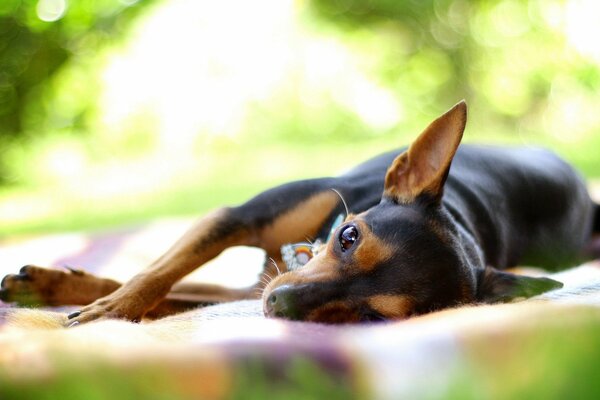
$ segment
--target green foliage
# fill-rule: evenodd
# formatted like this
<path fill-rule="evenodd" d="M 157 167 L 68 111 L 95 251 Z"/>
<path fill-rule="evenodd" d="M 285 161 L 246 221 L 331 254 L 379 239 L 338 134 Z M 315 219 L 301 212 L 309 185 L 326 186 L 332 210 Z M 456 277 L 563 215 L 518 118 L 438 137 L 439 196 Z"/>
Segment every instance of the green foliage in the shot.
<path fill-rule="evenodd" d="M 301 356 L 297 356 L 289 362 L 280 362 L 270 365 L 267 361 L 257 357 L 240 364 L 237 369 L 230 399 L 259 400 L 265 399 L 282 400 L 292 400 L 325 399 L 336 400 L 361 398 L 352 387 L 348 377 L 337 377 L 330 372 L 324 370 L 314 362 Z"/>
<path fill-rule="evenodd" d="M 14 374 L 0 369 L 0 398 L 14 400 L 76 400 L 83 399 L 106 400 L 143 399 L 162 400 L 192 399 L 203 398 L 200 394 L 186 393 L 189 389 L 172 380 L 172 371 L 164 370 L 155 361 L 146 366 L 125 367 L 100 361 L 93 357 L 84 364 L 67 358 L 63 355 L 60 362 L 52 361 L 53 372 L 52 377 L 43 378 L 22 376 L 23 374 Z M 298 400 L 311 399 L 352 399 L 359 398 L 348 377 L 342 377 L 325 370 L 314 362 L 298 355 L 289 362 L 271 363 L 263 358 L 257 357 L 247 360 L 237 360 L 233 365 L 231 387 L 221 388 L 223 395 L 215 398 L 253 400 L 272 399 Z M 196 380 L 201 383 L 205 376 L 197 372 Z"/>
<path fill-rule="evenodd" d="M 309 2 L 246 2 L 101 0 L 6 0 L 0 3 L 0 228 L 4 233 L 106 226 L 170 214 L 196 214 L 225 202 L 238 202 L 267 185 L 293 179 L 338 173 L 371 155 L 407 144 L 428 122 L 463 97 L 469 103 L 469 121 L 464 141 L 546 146 L 555 150 L 590 178 L 599 177 L 600 115 L 600 28 L 592 17 L 599 9 L 594 0 L 408 0 L 313 0 Z M 63 16 L 51 7 L 42 13 L 39 4 L 69 4 Z M 234 3 L 240 13 L 230 12 Z"/>
<path fill-rule="evenodd" d="M 138 368 L 130 370 L 125 373 L 122 369 L 93 359 L 87 365 L 77 365 L 77 361 L 72 363 L 65 359 L 61 362 L 53 363 L 57 373 L 51 378 L 31 378 L 20 376 L 17 380 L 7 371 L 0 370 L 0 398 L 14 400 L 78 400 L 82 399 L 99 400 L 121 400 L 134 399 L 175 400 L 187 398 L 181 394 L 179 389 L 162 374 L 159 367 Z"/>
<path fill-rule="evenodd" d="M 599 106 L 600 72 L 598 60 L 588 52 L 576 50 L 582 39 L 574 34 L 572 25 L 580 21 L 564 10 L 570 5 L 560 0 L 547 1 L 481 0 L 392 1 L 388 0 L 359 1 L 353 0 L 316 0 L 312 2 L 319 14 L 349 31 L 366 28 L 372 33 L 373 45 L 386 41 L 379 76 L 405 100 L 406 106 L 415 111 L 443 107 L 463 97 L 468 99 L 487 122 L 486 126 L 502 127 L 513 132 L 553 130 L 557 127 L 543 125 L 544 113 L 555 111 L 548 108 L 584 97 L 590 106 L 589 111 Z M 591 132 L 590 127 L 574 127 L 573 130 Z M 598 120 L 594 119 L 593 130 L 598 131 Z"/>
<path fill-rule="evenodd" d="M 597 333 L 600 328 L 597 311 L 569 309 L 562 318 L 532 327 L 525 322 L 522 330 L 514 332 L 510 335 L 483 335 L 465 354 L 466 359 L 461 370 L 452 381 L 442 398 L 449 399 L 545 399 L 562 399 L 566 398 L 587 399 L 597 398 L 600 394 L 600 373 L 597 367 L 600 354 L 600 338 Z"/>
<path fill-rule="evenodd" d="M 69 128 L 77 130 L 86 130 L 85 115 L 94 105 L 94 98 L 87 93 L 71 93 L 70 107 L 55 107 L 53 82 L 62 69 L 95 51 L 108 41 L 124 34 L 128 25 L 153 0 L 146 0 L 142 2 L 111 0 L 80 0 L 76 1 L 56 0 L 2 0 L 0 7 L 0 149 L 20 145 L 29 138 L 43 134 L 51 128 Z M 0 182 L 8 180 L 5 154 L 0 151 Z M 80 76 L 88 86 L 92 76 Z"/>

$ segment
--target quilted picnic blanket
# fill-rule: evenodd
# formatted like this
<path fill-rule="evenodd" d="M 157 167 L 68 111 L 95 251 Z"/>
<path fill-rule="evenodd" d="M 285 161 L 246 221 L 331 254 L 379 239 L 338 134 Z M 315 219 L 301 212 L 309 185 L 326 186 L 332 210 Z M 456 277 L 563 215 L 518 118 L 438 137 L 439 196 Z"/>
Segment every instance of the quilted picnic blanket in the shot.
<path fill-rule="evenodd" d="M 0 326 L 0 398 L 83 398 L 93 392 L 96 398 L 166 397 L 173 398 L 373 398 L 386 399 L 443 398 L 598 397 L 600 389 L 600 262 L 591 262 L 552 276 L 566 284 L 563 288 L 529 300 L 505 305 L 464 307 L 391 323 L 337 326 L 267 319 L 262 316 L 260 301 L 245 301 L 217 305 L 142 325 L 117 322 L 111 325 L 85 325 L 65 332 L 42 331 L 35 333 Z M 143 227 L 90 234 L 59 235 L 3 244 L 0 259 L 0 275 L 17 272 L 21 265 L 76 266 L 102 276 L 126 280 L 163 252 L 169 244 L 188 227 L 191 220 L 163 220 Z M 253 282 L 259 269 L 260 252 L 242 249 L 230 253 L 188 278 L 243 286 Z M 44 353 L 53 354 L 61 350 L 53 369 L 39 357 Z M 56 335 L 56 347 L 39 345 L 47 335 Z M 184 319 L 187 329 L 169 330 Z M 1 316 L 12 306 L 0 303 Z M 76 342 L 77 355 L 68 345 Z M 82 355 L 82 342 L 87 346 Z"/>

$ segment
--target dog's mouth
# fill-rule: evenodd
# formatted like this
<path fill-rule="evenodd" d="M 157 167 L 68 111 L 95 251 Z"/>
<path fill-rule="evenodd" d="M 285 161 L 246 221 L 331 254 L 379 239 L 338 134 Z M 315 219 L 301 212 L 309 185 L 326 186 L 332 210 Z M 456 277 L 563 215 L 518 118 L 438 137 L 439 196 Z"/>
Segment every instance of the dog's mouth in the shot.
<path fill-rule="evenodd" d="M 263 312 L 266 318 L 276 318 L 297 321 L 302 321 L 337 324 L 344 323 L 382 322 L 391 319 L 400 319 L 396 317 L 388 318 L 382 311 L 375 308 L 370 304 L 372 300 L 381 296 L 375 296 L 361 301 L 340 297 L 339 283 L 328 282 L 324 283 L 307 283 L 299 285 L 284 284 L 273 288 L 267 288 L 263 295 Z"/>

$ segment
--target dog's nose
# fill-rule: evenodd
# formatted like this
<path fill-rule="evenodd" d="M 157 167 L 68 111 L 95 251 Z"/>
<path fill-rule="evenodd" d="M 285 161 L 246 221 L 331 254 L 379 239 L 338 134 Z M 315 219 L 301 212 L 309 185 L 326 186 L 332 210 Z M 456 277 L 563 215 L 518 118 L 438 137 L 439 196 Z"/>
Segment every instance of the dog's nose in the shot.
<path fill-rule="evenodd" d="M 275 289 L 271 292 L 266 300 L 266 312 L 267 316 L 294 320 L 299 318 L 299 314 L 297 308 L 294 303 L 292 286 L 288 285 L 284 285 Z"/>

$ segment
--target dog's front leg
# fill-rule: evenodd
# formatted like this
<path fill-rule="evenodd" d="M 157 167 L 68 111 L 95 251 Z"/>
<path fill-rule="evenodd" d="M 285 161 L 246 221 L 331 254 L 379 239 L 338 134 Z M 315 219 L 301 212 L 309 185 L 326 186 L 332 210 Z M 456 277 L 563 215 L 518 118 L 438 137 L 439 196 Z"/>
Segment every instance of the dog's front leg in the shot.
<path fill-rule="evenodd" d="M 169 292 L 173 284 L 198 267 L 216 256 L 228 247 L 238 245 L 253 245 L 252 232 L 240 221 L 236 221 L 232 215 L 231 209 L 224 208 L 212 212 L 200 220 L 178 241 L 162 256 L 149 267 L 134 277 L 115 291 L 70 315 L 71 325 L 94 320 L 101 317 L 114 318 L 120 318 L 136 321 L 140 320 L 147 312 L 157 306 Z"/>
<path fill-rule="evenodd" d="M 114 292 L 70 315 L 71 326 L 103 317 L 128 319 L 134 321 L 140 320 L 147 312 L 157 306 L 168 293 L 174 283 L 198 267 L 215 257 L 228 247 L 241 245 L 262 247 L 269 255 L 275 254 L 283 244 L 314 237 L 330 214 L 340 204 L 337 195 L 329 189 L 332 183 L 331 179 L 296 182 L 278 187 L 263 193 L 241 206 L 233 208 L 224 208 L 213 212 L 203 218 L 175 244 L 172 248 L 149 267 Z"/>

